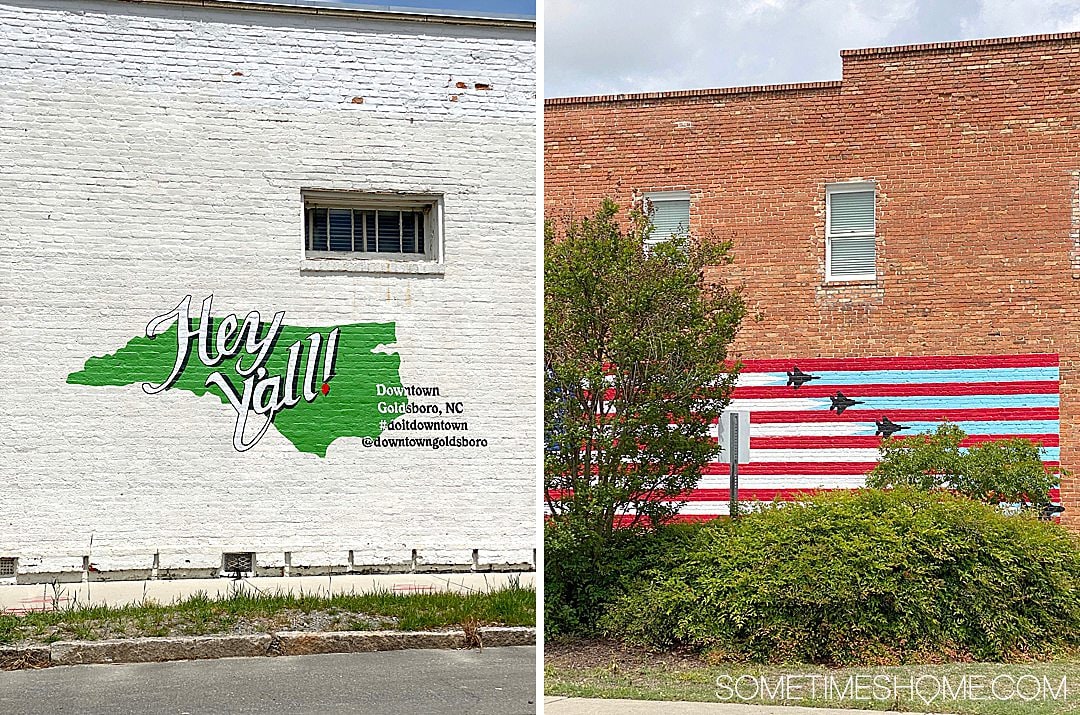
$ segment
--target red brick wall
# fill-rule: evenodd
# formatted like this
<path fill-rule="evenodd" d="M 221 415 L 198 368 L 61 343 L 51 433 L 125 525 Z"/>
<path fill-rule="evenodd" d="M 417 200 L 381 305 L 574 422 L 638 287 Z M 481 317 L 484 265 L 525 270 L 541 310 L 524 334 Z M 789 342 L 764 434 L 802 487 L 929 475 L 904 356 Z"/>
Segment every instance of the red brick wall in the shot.
<path fill-rule="evenodd" d="M 741 358 L 1059 353 L 1061 369 L 1061 460 L 1074 474 L 1061 484 L 1066 523 L 1080 528 L 1080 118 L 1080 32 L 1034 39 L 844 52 L 843 81 L 782 88 L 547 102 L 545 121 L 545 215 L 557 221 L 590 212 L 607 195 L 628 206 L 641 192 L 678 189 L 691 191 L 691 229 L 696 233 L 734 239 L 736 260 L 732 268 L 717 268 L 713 276 L 744 286 L 751 308 L 764 316 L 760 322 L 746 321 L 736 347 Z M 825 184 L 854 179 L 875 180 L 878 187 L 878 279 L 870 284 L 824 284 Z"/>

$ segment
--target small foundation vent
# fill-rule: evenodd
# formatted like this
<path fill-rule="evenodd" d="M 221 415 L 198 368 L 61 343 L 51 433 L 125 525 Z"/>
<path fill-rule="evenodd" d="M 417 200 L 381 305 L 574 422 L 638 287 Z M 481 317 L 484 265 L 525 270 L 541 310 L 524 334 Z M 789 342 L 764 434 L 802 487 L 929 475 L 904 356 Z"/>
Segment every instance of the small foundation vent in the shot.
<path fill-rule="evenodd" d="M 0 557 L 0 578 L 12 578 L 16 576 L 17 570 L 17 558 L 11 557 Z"/>
<path fill-rule="evenodd" d="M 255 554 L 251 552 L 229 552 L 223 554 L 223 564 L 222 571 L 227 574 L 250 573 L 254 571 L 255 558 Z"/>

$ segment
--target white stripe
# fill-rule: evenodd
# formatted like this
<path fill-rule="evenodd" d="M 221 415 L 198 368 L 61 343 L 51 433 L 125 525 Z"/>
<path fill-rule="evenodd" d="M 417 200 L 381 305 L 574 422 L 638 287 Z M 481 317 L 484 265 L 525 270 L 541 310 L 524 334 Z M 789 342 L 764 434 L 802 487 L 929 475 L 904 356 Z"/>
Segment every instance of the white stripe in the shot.
<path fill-rule="evenodd" d="M 686 502 L 678 512 L 686 515 L 727 515 L 729 511 L 729 501 L 694 501 Z M 746 512 L 760 507 L 770 502 L 746 501 L 740 500 L 740 512 Z M 617 516 L 627 516 L 635 514 L 632 509 L 623 508 L 618 511 Z"/>
<path fill-rule="evenodd" d="M 751 424 L 750 433 L 751 437 L 778 436 L 848 436 L 873 435 L 875 431 L 874 423 L 850 422 L 816 422 L 794 423 L 755 423 L 751 414 Z"/>
<path fill-rule="evenodd" d="M 739 487 L 745 489 L 851 489 L 865 486 L 865 477 L 861 475 L 796 475 L 739 475 Z M 696 488 L 701 489 L 725 489 L 729 487 L 729 477 L 725 475 L 707 475 L 702 477 Z"/>
<path fill-rule="evenodd" d="M 784 386 L 787 380 L 786 376 L 773 373 L 748 373 L 744 372 L 739 375 L 736 384 L 737 388 L 750 387 L 773 386 Z"/>
<path fill-rule="evenodd" d="M 764 398 L 732 399 L 727 410 L 746 411 L 820 411 L 827 410 L 831 404 L 831 399 L 826 398 Z M 613 414 L 617 411 L 610 402 L 604 401 L 601 408 L 606 410 Z"/>
<path fill-rule="evenodd" d="M 679 514 L 690 515 L 727 515 L 729 512 L 729 502 L 725 501 L 696 501 L 694 502 L 687 502 L 680 510 Z M 740 502 L 740 510 L 741 512 L 742 502 Z"/>
<path fill-rule="evenodd" d="M 751 448 L 749 462 L 804 462 L 808 463 L 821 462 L 876 462 L 880 456 L 877 448 L 832 448 L 810 449 L 755 449 Z"/>
<path fill-rule="evenodd" d="M 873 436 L 876 429 L 873 419 L 867 422 L 816 422 L 794 423 L 755 423 L 751 414 L 750 437 L 784 436 Z M 717 434 L 717 424 L 712 423 L 710 435 L 715 438 Z M 669 429 L 675 429 L 681 425 L 675 423 L 669 423 Z"/>
<path fill-rule="evenodd" d="M 901 369 L 865 370 L 860 368 L 828 370 L 803 369 L 803 371 L 819 378 L 806 384 L 849 386 L 875 384 L 966 383 L 1028 381 L 1059 381 L 1059 367 L 1008 367 L 1001 368 Z M 781 384 L 787 384 L 787 372 L 744 372 L 739 375 L 767 375 Z"/>
<path fill-rule="evenodd" d="M 695 502 L 688 502 L 681 508 L 679 513 L 685 515 L 710 515 L 725 516 L 729 514 L 729 501 L 697 501 Z M 753 511 L 759 510 L 768 506 L 770 502 L 746 501 L 740 500 L 740 513 L 744 514 Z"/>
<path fill-rule="evenodd" d="M 832 402 L 827 398 L 750 398 L 748 399 L 735 399 L 730 402 L 728 410 L 747 411 L 784 411 L 788 410 L 807 411 L 828 409 Z"/>

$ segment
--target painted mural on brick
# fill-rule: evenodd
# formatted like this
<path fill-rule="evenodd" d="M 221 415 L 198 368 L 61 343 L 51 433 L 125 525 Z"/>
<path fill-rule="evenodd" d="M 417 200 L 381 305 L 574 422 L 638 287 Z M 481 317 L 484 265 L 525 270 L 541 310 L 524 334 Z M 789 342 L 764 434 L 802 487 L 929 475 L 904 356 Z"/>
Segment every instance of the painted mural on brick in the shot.
<path fill-rule="evenodd" d="M 380 348 L 396 342 L 395 323 L 361 323 L 324 327 L 286 325 L 284 312 L 277 312 L 267 324 L 255 310 L 240 319 L 236 314 L 212 317 L 213 295 L 203 300 L 197 317 L 192 314 L 191 296 L 185 296 L 174 308 L 150 320 L 143 336 L 137 336 L 112 354 L 89 358 L 82 369 L 67 376 L 67 383 L 95 386 L 121 386 L 139 384 L 148 396 L 171 390 L 189 391 L 197 396 L 212 394 L 236 412 L 231 444 L 240 452 L 253 448 L 273 425 L 297 450 L 324 457 L 330 444 L 340 437 L 377 438 L 389 420 L 406 411 L 409 402 L 399 376 L 400 355 Z"/>
<path fill-rule="evenodd" d="M 875 466 L 881 439 L 932 432 L 945 419 L 967 432 L 966 445 L 1003 438 L 1022 437 L 1041 445 L 1043 461 L 1052 468 L 1059 465 L 1059 370 L 1057 354 L 1023 355 L 774 360 L 745 360 L 729 410 L 749 413 L 749 458 L 739 464 L 740 500 L 794 499 L 809 490 L 855 488 L 864 484 L 865 475 Z M 718 462 L 710 465 L 682 511 L 685 516 L 713 516 L 728 513 L 729 464 Z M 1051 497 L 1060 498 L 1056 488 Z"/>

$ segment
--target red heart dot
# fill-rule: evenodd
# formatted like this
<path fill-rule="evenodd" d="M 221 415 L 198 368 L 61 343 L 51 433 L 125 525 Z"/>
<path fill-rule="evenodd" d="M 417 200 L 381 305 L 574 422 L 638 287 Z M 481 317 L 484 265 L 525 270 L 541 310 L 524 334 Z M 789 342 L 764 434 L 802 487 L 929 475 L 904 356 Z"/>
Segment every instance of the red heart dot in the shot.
<path fill-rule="evenodd" d="M 328 384 L 324 383 L 321 388 L 321 391 L 324 396 L 328 394 L 330 390 L 330 388 Z"/>

